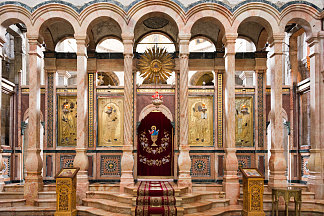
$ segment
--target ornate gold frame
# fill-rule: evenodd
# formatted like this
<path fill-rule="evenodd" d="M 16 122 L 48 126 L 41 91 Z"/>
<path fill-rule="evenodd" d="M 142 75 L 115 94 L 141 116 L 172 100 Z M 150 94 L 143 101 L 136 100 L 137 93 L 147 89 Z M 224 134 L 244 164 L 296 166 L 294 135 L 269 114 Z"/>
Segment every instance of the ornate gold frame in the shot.
<path fill-rule="evenodd" d="M 75 96 L 59 96 L 58 99 L 58 135 L 57 146 L 76 146 L 77 142 L 77 106 L 76 101 L 77 103 L 77 97 Z M 68 113 L 64 113 L 63 110 L 63 104 L 66 104 L 64 103 L 68 103 L 68 107 L 66 108 L 70 111 Z M 73 107 L 72 108 L 71 103 L 74 103 Z"/>

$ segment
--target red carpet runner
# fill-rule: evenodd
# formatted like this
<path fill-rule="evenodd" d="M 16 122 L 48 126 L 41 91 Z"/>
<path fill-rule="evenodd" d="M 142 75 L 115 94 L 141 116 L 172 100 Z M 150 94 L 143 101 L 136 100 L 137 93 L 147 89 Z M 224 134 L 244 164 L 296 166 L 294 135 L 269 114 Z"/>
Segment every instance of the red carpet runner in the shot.
<path fill-rule="evenodd" d="M 141 182 L 138 188 L 136 204 L 136 208 L 135 210 L 136 216 L 148 216 L 152 215 L 171 216 L 176 216 L 177 214 L 176 206 L 176 202 L 174 194 L 174 190 L 172 186 L 169 182 L 163 181 L 145 181 Z"/>

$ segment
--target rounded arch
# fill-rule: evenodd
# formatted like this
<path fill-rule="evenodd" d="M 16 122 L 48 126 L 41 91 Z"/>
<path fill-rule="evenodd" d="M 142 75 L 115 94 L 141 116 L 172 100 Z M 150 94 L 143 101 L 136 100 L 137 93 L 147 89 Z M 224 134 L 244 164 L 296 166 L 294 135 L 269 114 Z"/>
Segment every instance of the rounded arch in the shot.
<path fill-rule="evenodd" d="M 231 29 L 231 21 L 232 15 L 230 11 L 227 8 L 217 5 L 217 7 L 212 4 L 209 5 L 208 9 L 206 9 L 207 5 L 204 6 L 202 5 L 197 6 L 193 8 L 188 11 L 188 16 L 186 24 L 184 30 L 184 32 L 190 34 L 192 28 L 196 22 L 203 18 L 209 18 L 214 20 L 218 25 L 223 33 L 227 33 L 226 32 L 227 29 Z M 211 6 L 213 9 L 212 11 L 210 8 Z"/>
<path fill-rule="evenodd" d="M 183 10 L 181 9 L 179 5 L 171 1 L 167 1 L 155 2 L 156 1 L 149 2 L 145 1 L 141 1 L 133 7 L 131 9 L 128 14 L 129 14 L 128 32 L 135 32 L 135 28 L 139 21 L 143 19 L 151 14 L 163 14 L 175 23 L 177 27 L 178 32 L 181 32 L 182 29 L 184 29 L 184 24 L 185 18 Z"/>
<path fill-rule="evenodd" d="M 86 35 L 86 31 L 87 31 L 91 23 L 93 23 L 96 19 L 100 19 L 105 17 L 113 20 L 116 21 L 121 29 L 122 33 L 126 32 L 127 27 L 127 23 L 126 14 L 121 8 L 115 5 L 110 4 L 101 2 L 101 3 L 92 4 L 84 9 L 80 14 L 80 19 L 81 27 L 79 32 L 75 32 L 79 35 Z M 100 4 L 100 8 L 97 8 L 98 4 Z"/>
<path fill-rule="evenodd" d="M 174 49 L 175 52 L 177 49 L 177 45 L 173 38 L 168 34 L 164 32 L 158 31 L 151 31 L 147 33 L 142 35 L 142 36 L 135 41 L 134 47 L 134 51 L 139 52 L 138 50 L 138 46 L 142 44 L 141 43 L 142 41 L 150 36 L 155 35 L 162 35 L 162 41 L 164 36 L 164 39 L 169 40 L 171 44 L 164 44 L 164 46 L 168 52 L 172 52 L 170 50 Z"/>
<path fill-rule="evenodd" d="M 302 6 L 304 7 L 296 7 L 295 5 L 291 5 L 293 6 L 288 7 L 282 12 L 282 16 L 280 22 L 280 29 L 283 33 L 288 23 L 294 23 L 298 24 L 304 28 L 307 37 L 311 36 L 314 33 L 318 33 L 321 29 L 321 21 L 316 17 L 317 11 L 312 7 L 305 5 Z"/>
<path fill-rule="evenodd" d="M 173 121 L 173 117 L 171 112 L 165 105 L 161 105 L 158 107 L 152 104 L 150 104 L 143 108 L 139 116 L 139 122 L 143 120 L 148 114 L 154 111 L 158 111 L 163 113 L 172 123 Z"/>
<path fill-rule="evenodd" d="M 58 11 L 57 5 L 53 4 L 48 4 L 50 5 L 46 5 L 46 8 L 42 7 L 38 8 L 34 13 L 33 20 L 34 23 L 33 28 L 34 32 L 32 32 L 29 34 L 40 36 L 41 33 L 45 26 L 47 26 L 57 21 L 62 21 L 68 24 L 72 27 L 74 34 L 79 31 L 80 27 L 78 20 L 78 14 L 73 10 L 67 6 L 62 5 Z"/>
<path fill-rule="evenodd" d="M 199 86 L 203 85 L 203 82 L 205 82 L 205 85 L 214 85 L 214 83 L 212 83 L 214 80 L 214 76 L 213 72 L 209 71 L 198 71 L 200 72 L 196 72 L 191 78 L 189 83 L 193 86 Z"/>
<path fill-rule="evenodd" d="M 260 3 L 253 3 L 253 9 L 249 9 L 250 4 L 246 4 L 237 9 L 234 13 L 233 27 L 233 31 L 238 32 L 238 30 L 241 24 L 247 22 L 255 22 L 263 26 L 266 30 L 268 34 L 268 37 L 272 37 L 274 35 L 272 34 L 276 34 L 280 33 L 279 23 L 280 19 L 278 12 L 276 9 L 269 5 L 264 4 Z M 269 20 L 274 20 L 274 22 L 269 22 Z"/>
<path fill-rule="evenodd" d="M 117 47 L 120 46 L 122 46 L 122 52 L 124 52 L 124 45 L 122 41 L 122 39 L 112 35 L 107 35 L 109 36 L 102 37 L 95 45 L 95 51 L 98 52 L 104 52 L 100 50 L 101 48 L 99 47 L 100 45 L 101 44 L 108 40 L 113 41 L 114 41 L 115 44 L 118 43 Z"/>

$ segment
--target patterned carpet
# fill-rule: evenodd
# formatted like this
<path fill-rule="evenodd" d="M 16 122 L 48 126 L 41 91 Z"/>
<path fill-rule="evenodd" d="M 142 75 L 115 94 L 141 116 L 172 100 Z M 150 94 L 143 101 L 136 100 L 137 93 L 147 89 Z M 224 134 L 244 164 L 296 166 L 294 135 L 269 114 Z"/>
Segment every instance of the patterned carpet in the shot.
<path fill-rule="evenodd" d="M 136 203 L 136 208 L 135 210 L 136 216 L 172 216 L 177 214 L 176 202 L 174 194 L 174 190 L 172 186 L 169 182 L 163 181 L 144 181 L 140 183 L 138 189 Z"/>

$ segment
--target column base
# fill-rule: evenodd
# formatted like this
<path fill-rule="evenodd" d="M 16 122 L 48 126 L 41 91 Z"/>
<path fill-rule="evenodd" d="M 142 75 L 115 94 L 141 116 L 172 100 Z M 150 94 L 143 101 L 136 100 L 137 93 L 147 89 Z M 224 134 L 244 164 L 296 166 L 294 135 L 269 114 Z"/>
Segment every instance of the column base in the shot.
<path fill-rule="evenodd" d="M 226 174 L 223 179 L 223 191 L 225 192 L 226 198 L 230 200 L 230 204 L 233 205 L 234 205 L 238 204 L 238 200 L 240 196 L 240 188 L 239 179 L 237 175 L 231 175 L 226 176 Z"/>
<path fill-rule="evenodd" d="M 323 180 L 321 176 L 321 166 L 322 162 L 321 158 L 321 150 L 319 149 L 311 149 L 310 151 L 309 168 L 310 172 L 309 170 L 310 175 L 308 179 L 309 190 L 315 193 L 315 198 L 318 199 L 324 199 L 324 184 Z"/>
<path fill-rule="evenodd" d="M 40 172 L 38 173 L 28 173 L 27 171 L 27 175 L 25 179 L 24 188 L 24 199 L 26 199 L 26 205 L 30 205 L 34 206 L 35 204 L 35 199 L 38 199 L 38 192 L 42 191 L 43 189 L 43 179 Z"/>
<path fill-rule="evenodd" d="M 270 173 L 269 180 L 268 184 L 270 188 L 276 188 L 287 187 L 288 184 L 286 175 L 286 161 L 283 152 L 285 151 L 282 149 L 271 149 L 271 156 L 269 162 Z"/>
<path fill-rule="evenodd" d="M 132 172 L 130 173 L 122 173 L 120 185 L 120 192 L 123 193 L 124 193 L 125 186 L 126 187 L 134 187 L 134 179 L 132 173 Z"/>
<path fill-rule="evenodd" d="M 192 191 L 192 179 L 190 175 L 190 173 L 182 173 L 180 172 L 177 185 L 179 186 L 177 187 L 188 187 L 188 192 L 191 193 Z"/>
<path fill-rule="evenodd" d="M 77 179 L 76 200 L 77 205 L 81 205 L 84 198 L 86 198 L 86 193 L 89 189 L 89 183 L 87 171 L 79 171 L 77 175 Z"/>

